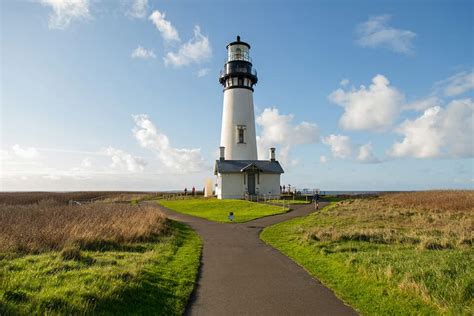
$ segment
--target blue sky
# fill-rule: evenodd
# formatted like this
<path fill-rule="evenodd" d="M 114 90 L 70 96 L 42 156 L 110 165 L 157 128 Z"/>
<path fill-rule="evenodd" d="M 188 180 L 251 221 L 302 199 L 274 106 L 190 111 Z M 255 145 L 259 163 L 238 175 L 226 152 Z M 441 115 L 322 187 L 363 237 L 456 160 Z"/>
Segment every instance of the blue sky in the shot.
<path fill-rule="evenodd" d="M 205 178 L 213 178 L 213 164 L 219 144 L 223 94 L 217 78 L 226 56 L 225 46 L 238 34 L 252 46 L 251 55 L 260 78 L 254 93 L 259 151 L 266 153 L 268 147 L 277 146 L 277 154 L 285 169 L 281 184 L 326 190 L 409 190 L 443 188 L 474 188 L 473 102 L 474 6 L 471 1 L 253 1 L 229 2 L 207 1 L 115 1 L 59 0 L 17 1 L 8 0 L 1 3 L 1 163 L 0 190 L 161 190 L 203 186 Z"/>

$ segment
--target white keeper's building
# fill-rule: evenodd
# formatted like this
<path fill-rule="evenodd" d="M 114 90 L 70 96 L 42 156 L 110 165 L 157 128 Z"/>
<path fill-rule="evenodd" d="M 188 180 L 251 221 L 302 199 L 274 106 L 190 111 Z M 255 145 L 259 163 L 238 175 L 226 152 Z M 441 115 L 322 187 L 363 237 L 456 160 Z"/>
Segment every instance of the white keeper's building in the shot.
<path fill-rule="evenodd" d="M 249 55 L 250 45 L 241 41 L 238 35 L 237 40 L 227 45 L 228 57 L 220 76 L 219 81 L 224 88 L 224 95 L 221 136 L 220 157 L 216 162 L 214 171 L 217 178 L 216 194 L 219 199 L 240 199 L 250 196 L 266 196 L 274 198 L 280 198 L 280 175 L 284 172 L 280 164 L 275 158 L 275 148 L 270 148 L 269 160 L 258 160 L 257 152 L 253 96 L 254 86 L 258 80 L 256 71 L 252 66 L 251 59 Z"/>

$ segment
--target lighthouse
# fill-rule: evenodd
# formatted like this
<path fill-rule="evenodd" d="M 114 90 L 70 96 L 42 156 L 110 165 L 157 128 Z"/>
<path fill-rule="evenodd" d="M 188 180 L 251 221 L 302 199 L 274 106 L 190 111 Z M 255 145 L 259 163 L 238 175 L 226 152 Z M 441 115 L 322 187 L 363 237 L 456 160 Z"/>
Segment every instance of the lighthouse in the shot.
<path fill-rule="evenodd" d="M 249 53 L 250 45 L 240 40 L 240 36 L 237 36 L 237 40 L 227 45 L 227 59 L 220 76 L 219 81 L 223 87 L 224 91 L 221 136 L 221 147 L 225 147 L 225 158 L 231 160 L 258 160 L 257 153 L 253 97 L 254 87 L 258 80 L 256 71 L 253 67 Z"/>
<path fill-rule="evenodd" d="M 251 46 L 247 43 L 242 41 L 238 35 L 236 40 L 227 45 L 227 56 L 223 69 L 220 74 L 219 81 L 223 88 L 223 106 L 220 145 L 220 156 L 215 165 L 215 175 L 217 175 L 217 182 L 216 193 L 219 199 L 236 199 L 254 197 L 263 195 L 274 198 L 280 198 L 280 176 L 284 171 L 275 156 L 275 148 L 270 148 L 269 160 L 258 160 L 255 125 L 255 117 L 253 99 L 254 87 L 258 80 L 257 73 L 253 66 L 249 51 Z"/>

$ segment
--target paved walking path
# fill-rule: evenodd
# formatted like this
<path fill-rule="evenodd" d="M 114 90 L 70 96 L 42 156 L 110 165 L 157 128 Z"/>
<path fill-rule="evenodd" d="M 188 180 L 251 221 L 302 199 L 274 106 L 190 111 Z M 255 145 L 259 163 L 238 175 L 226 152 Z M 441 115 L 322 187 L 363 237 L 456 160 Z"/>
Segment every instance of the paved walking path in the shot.
<path fill-rule="evenodd" d="M 328 289 L 312 277 L 303 269 L 278 251 L 262 242 L 259 238 L 259 234 L 262 228 L 297 217 L 306 215 L 314 211 L 314 207 L 310 205 L 295 205 L 293 211 L 285 214 L 266 217 L 240 224 L 227 224 L 213 222 L 187 215 L 177 213 L 161 206 L 158 206 L 169 218 L 186 223 L 196 230 L 203 240 L 203 251 L 200 271 L 197 282 L 197 286 L 188 306 L 187 315 L 321 315 L 357 315 L 353 309 L 345 305 Z"/>

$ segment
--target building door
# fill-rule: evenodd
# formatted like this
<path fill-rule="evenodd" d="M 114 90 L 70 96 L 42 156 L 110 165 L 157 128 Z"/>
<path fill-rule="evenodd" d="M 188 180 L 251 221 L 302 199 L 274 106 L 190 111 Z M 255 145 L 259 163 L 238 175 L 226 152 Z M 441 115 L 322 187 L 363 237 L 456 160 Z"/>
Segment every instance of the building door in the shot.
<path fill-rule="evenodd" d="M 249 173 L 247 174 L 248 184 L 248 192 L 250 195 L 254 195 L 255 193 L 255 173 Z"/>

